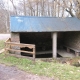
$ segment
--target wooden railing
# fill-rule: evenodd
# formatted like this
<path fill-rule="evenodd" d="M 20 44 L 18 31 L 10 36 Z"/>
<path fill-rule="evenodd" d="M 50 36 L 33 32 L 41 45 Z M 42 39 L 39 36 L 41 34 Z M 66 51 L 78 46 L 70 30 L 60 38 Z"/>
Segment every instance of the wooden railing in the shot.
<path fill-rule="evenodd" d="M 33 59 L 35 60 L 35 51 L 36 53 L 35 49 L 35 45 L 33 44 L 26 44 L 14 42 L 11 42 L 11 41 L 10 37 L 9 39 L 5 41 L 5 51 L 12 51 L 21 52 L 28 53 L 33 55 Z M 19 50 L 21 49 L 19 48 L 25 48 L 26 47 L 30 49 L 32 49 L 32 51 Z"/>

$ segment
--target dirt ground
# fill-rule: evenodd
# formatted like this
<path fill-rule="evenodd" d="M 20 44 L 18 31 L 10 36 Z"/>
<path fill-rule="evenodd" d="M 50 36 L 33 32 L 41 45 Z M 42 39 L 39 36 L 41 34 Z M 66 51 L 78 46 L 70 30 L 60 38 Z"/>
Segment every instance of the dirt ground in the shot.
<path fill-rule="evenodd" d="M 11 66 L 7 66 L 3 64 L 0 64 L 0 80 L 54 80 L 54 79 L 42 76 L 41 76 L 30 74 L 20 70 L 13 66 L 9 67 Z"/>

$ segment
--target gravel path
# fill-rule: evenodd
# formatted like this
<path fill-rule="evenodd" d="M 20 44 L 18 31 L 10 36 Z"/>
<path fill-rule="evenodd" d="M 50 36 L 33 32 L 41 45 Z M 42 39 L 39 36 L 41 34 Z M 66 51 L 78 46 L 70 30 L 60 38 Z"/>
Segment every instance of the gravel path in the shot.
<path fill-rule="evenodd" d="M 11 37 L 11 35 L 9 34 L 0 34 L 0 40 L 5 40 Z"/>
<path fill-rule="evenodd" d="M 17 69 L 17 68 L 13 66 L 9 67 L 11 66 L 6 66 L 2 64 L 0 64 L 0 80 L 55 80 L 47 77 L 34 75 L 32 74 L 26 73 L 23 71 Z"/>

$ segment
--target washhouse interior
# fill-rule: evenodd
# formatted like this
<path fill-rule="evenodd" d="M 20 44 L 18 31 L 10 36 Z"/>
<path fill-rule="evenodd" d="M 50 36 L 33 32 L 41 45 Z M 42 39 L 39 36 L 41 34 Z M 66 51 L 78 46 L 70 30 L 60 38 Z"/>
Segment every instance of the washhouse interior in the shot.
<path fill-rule="evenodd" d="M 36 48 L 36 57 L 38 58 L 42 57 L 41 58 L 43 57 L 44 58 L 48 57 L 46 58 L 52 57 L 52 33 L 50 32 L 35 32 L 31 33 L 33 32 L 30 32 L 26 33 L 20 33 L 20 43 L 31 44 L 35 44 Z M 63 43 L 63 33 L 58 33 L 57 42 L 57 48 L 58 50 Z M 30 54 L 26 53 L 21 53 L 21 55 L 27 56 L 25 55 L 29 56 L 33 56 Z M 25 50 L 32 51 L 32 49 L 26 48 L 21 48 L 21 50 Z M 61 57 L 58 53 L 57 56 L 57 57 Z"/>

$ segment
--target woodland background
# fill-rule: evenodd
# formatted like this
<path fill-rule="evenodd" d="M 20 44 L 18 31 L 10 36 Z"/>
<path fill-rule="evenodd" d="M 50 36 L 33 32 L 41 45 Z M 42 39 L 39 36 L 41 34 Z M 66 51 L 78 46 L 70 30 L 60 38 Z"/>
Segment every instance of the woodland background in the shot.
<path fill-rule="evenodd" d="M 10 30 L 10 16 L 38 16 L 42 17 L 40 16 L 47 17 L 60 17 L 64 18 L 69 17 L 75 17 L 80 18 L 80 0 L 0 0 L 0 33 L 8 33 L 10 32 L 9 28 Z"/>

